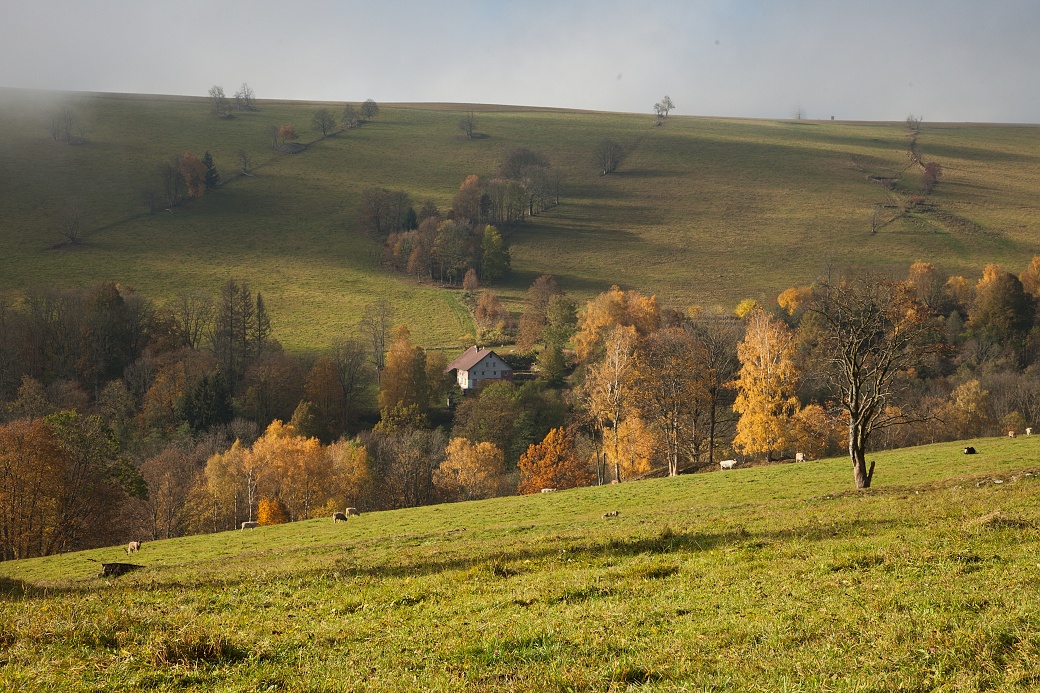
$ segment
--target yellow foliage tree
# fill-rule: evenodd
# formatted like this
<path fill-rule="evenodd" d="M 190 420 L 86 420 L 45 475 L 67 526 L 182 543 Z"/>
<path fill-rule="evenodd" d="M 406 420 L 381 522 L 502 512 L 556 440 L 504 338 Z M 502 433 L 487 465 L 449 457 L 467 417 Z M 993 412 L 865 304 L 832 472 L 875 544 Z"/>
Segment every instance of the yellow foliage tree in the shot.
<path fill-rule="evenodd" d="M 733 408 L 740 415 L 734 445 L 737 450 L 748 455 L 765 454 L 768 461 L 774 452 L 782 451 L 788 444 L 790 437 L 790 420 L 797 407 L 797 400 L 794 396 L 798 376 L 794 362 L 795 345 L 794 336 L 790 329 L 761 310 L 756 310 L 748 314 L 745 338 L 738 346 L 738 357 L 742 366 L 734 385 L 738 392 Z"/>
<path fill-rule="evenodd" d="M 793 442 L 799 452 L 804 453 L 810 459 L 818 459 L 837 452 L 842 448 L 848 427 L 847 421 L 831 415 L 818 403 L 812 403 L 797 411 L 792 417 L 793 429 Z"/>
<path fill-rule="evenodd" d="M 282 501 L 276 498 L 264 498 L 259 502 L 257 514 L 257 520 L 260 525 L 269 525 L 282 524 L 289 521 L 289 515 Z"/>
<path fill-rule="evenodd" d="M 445 459 L 433 473 L 433 484 L 446 496 L 463 500 L 489 498 L 497 495 L 505 471 L 504 454 L 495 444 L 487 442 L 475 443 L 465 438 L 457 437 L 450 441 L 445 452 Z"/>
<path fill-rule="evenodd" d="M 613 465 L 617 465 L 619 480 L 638 478 L 651 470 L 653 461 L 661 452 L 661 445 L 659 440 L 647 426 L 643 419 L 637 416 L 632 416 L 621 421 L 612 437 L 617 439 L 605 448 L 608 460 Z"/>
<path fill-rule="evenodd" d="M 640 338 L 649 334 L 660 327 L 660 313 L 656 296 L 645 297 L 635 291 L 623 291 L 616 285 L 587 303 L 586 308 L 579 318 L 578 330 L 574 338 L 575 353 L 580 360 L 587 360 L 600 353 L 607 334 L 611 327 L 618 325 L 634 328 Z"/>
<path fill-rule="evenodd" d="M 1027 269 L 1023 271 L 1019 278 L 1023 286 L 1024 291 L 1035 298 L 1040 298 L 1040 255 L 1034 256 Z"/>
<path fill-rule="evenodd" d="M 366 449 L 360 442 L 341 440 L 327 447 L 324 453 L 330 458 L 332 497 L 336 501 L 335 508 L 355 507 L 365 511 L 365 498 L 371 498 L 374 481 Z"/>
<path fill-rule="evenodd" d="M 379 405 L 381 409 L 391 409 L 399 405 L 404 407 L 415 406 L 422 413 L 426 413 L 430 400 L 426 366 L 427 361 L 425 351 L 420 347 L 412 344 L 409 330 L 404 326 L 399 326 L 394 333 L 394 340 L 388 352 L 380 383 Z"/>
<path fill-rule="evenodd" d="M 606 335 L 603 359 L 589 368 L 581 391 L 583 402 L 601 436 L 605 449 L 611 449 L 610 459 L 617 462 L 621 457 L 618 428 L 627 415 L 631 407 L 632 391 L 635 385 L 635 363 L 634 350 L 637 338 L 634 327 L 614 326 Z M 605 480 L 605 470 L 601 467 L 599 471 L 601 482 Z"/>

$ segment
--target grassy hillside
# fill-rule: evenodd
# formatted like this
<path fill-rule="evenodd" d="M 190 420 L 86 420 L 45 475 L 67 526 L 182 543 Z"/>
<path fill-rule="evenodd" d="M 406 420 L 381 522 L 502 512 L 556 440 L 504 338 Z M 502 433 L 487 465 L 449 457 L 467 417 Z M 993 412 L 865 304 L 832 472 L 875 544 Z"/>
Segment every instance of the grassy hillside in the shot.
<path fill-rule="evenodd" d="M 146 544 L 135 560 L 146 568 L 117 579 L 96 579 L 97 561 L 127 560 L 118 547 L 0 565 L 0 579 L 7 593 L 0 605 L 0 686 L 5 690 L 461 690 L 660 690 L 767 691 L 1024 690 L 1040 686 L 1038 453 L 1040 438 L 978 440 L 879 453 L 875 490 L 853 493 L 847 460 L 826 460 L 470 503 L 367 514 L 343 524 L 320 520 Z M 959 453 L 968 442 L 981 452 L 971 458 Z M 617 509 L 620 517 L 603 520 L 602 512 Z"/>
<path fill-rule="evenodd" d="M 548 153 L 563 176 L 563 204 L 510 234 L 515 273 L 504 294 L 514 301 L 538 274 L 555 273 L 565 288 L 587 298 L 615 283 L 657 294 L 668 304 L 733 305 L 744 296 L 770 300 L 786 286 L 809 281 L 829 267 L 857 266 L 901 274 L 915 259 L 930 260 L 951 273 L 977 274 L 991 260 L 1019 272 L 1040 249 L 1040 127 L 925 124 L 918 140 L 924 160 L 941 162 L 946 175 L 926 207 L 871 234 L 870 217 L 875 204 L 898 204 L 918 185 L 912 170 L 895 194 L 872 180 L 907 168 L 907 136 L 902 124 L 754 121 L 673 116 L 660 128 L 650 116 L 478 106 L 478 129 L 489 137 L 467 141 L 455 126 L 464 106 L 385 105 L 374 123 L 319 141 L 309 117 L 320 104 L 267 102 L 231 121 L 212 118 L 203 99 L 137 96 L 41 95 L 3 89 L 0 103 L 0 292 L 39 283 L 65 284 L 117 279 L 163 299 L 191 287 L 216 287 L 229 276 L 247 280 L 267 296 L 279 339 L 292 348 L 322 347 L 357 320 L 361 306 L 379 295 L 392 297 L 422 343 L 447 346 L 472 329 L 455 293 L 386 274 L 377 267 L 381 244 L 358 228 L 357 211 L 362 189 L 375 185 L 406 189 L 418 203 L 429 198 L 445 209 L 466 174 L 492 174 L 508 149 L 525 145 Z M 199 156 L 208 149 L 228 183 L 219 191 L 170 213 L 147 216 L 142 196 L 159 161 L 189 150 Z M 47 127 L 47 111 L 58 102 L 71 104 L 85 123 L 86 144 L 69 146 L 52 142 Z M 71 198 L 83 204 L 89 225 L 82 247 L 60 249 L 54 223 Z M 593 149 L 605 136 L 621 142 L 629 153 L 617 174 L 599 176 Z M 274 152 L 266 132 L 271 124 L 294 122 L 308 148 L 295 155 Z M 255 176 L 234 177 L 240 147 L 253 153 Z"/>

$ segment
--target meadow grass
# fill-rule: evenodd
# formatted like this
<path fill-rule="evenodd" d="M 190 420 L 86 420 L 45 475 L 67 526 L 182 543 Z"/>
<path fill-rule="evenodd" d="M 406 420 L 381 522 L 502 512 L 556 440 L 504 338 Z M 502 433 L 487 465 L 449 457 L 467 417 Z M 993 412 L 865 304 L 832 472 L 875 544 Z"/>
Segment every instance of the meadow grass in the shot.
<path fill-rule="evenodd" d="M 0 89 L 0 184 L 0 292 L 39 284 L 66 285 L 111 280 L 127 284 L 163 301 L 186 289 L 217 289 L 229 276 L 245 280 L 265 294 L 278 339 L 294 350 L 320 349 L 355 325 L 366 302 L 388 296 L 424 346 L 453 346 L 474 329 L 455 291 L 388 274 L 378 266 L 382 243 L 358 225 L 360 193 L 370 185 L 406 189 L 417 203 L 430 199 L 444 210 L 467 174 L 492 175 L 510 148 L 526 146 L 545 151 L 562 177 L 562 204 L 508 233 L 515 272 L 498 290 L 512 306 L 536 276 L 550 272 L 582 300 L 616 284 L 654 294 L 668 305 L 732 306 L 747 296 L 769 303 L 787 286 L 806 283 L 830 269 L 856 268 L 901 275 L 916 260 L 931 261 L 950 273 L 978 276 L 986 262 L 998 262 L 1018 273 L 1040 249 L 1036 206 L 1040 187 L 1040 127 L 925 123 L 918 140 L 924 160 L 942 163 L 945 175 L 926 207 L 870 233 L 870 217 L 875 204 L 900 205 L 917 190 L 912 168 L 893 192 L 868 179 L 907 170 L 907 135 L 901 123 L 763 121 L 672 116 L 659 128 L 651 116 L 489 106 L 386 104 L 373 123 L 323 139 L 309 129 L 311 113 L 322 104 L 262 101 L 260 110 L 226 121 L 209 116 L 205 99 L 119 95 L 45 95 Z M 142 196 L 159 161 L 189 151 L 198 155 L 210 150 L 226 183 L 220 190 L 168 213 L 147 216 Z M 53 143 L 46 128 L 46 111 L 62 101 L 72 104 L 85 122 L 86 144 L 70 146 Z M 87 211 L 87 230 L 79 247 L 62 246 L 54 223 L 72 199 Z M 271 124 L 294 122 L 307 149 L 289 155 L 272 150 L 266 130 Z M 594 160 L 595 145 L 608 136 L 625 146 L 626 157 L 617 173 L 601 177 Z M 485 139 L 467 140 L 455 127 L 461 112 L 474 107 Z M 236 176 L 238 149 L 253 153 L 254 176 Z"/>
<path fill-rule="evenodd" d="M 405 691 L 432 690 L 673 691 L 932 691 L 1031 690 L 1040 685 L 1038 456 L 1040 440 L 980 439 L 879 453 L 874 490 L 852 492 L 849 464 L 842 459 L 744 469 L 520 497 L 365 514 L 344 524 L 325 519 L 144 544 L 133 560 L 146 568 L 119 578 L 99 580 L 95 561 L 127 560 L 118 547 L 0 564 L 0 686 L 5 690 L 207 690 Z M 967 443 L 981 451 L 973 457 L 960 454 Z M 620 510 L 618 518 L 602 519 L 606 510 Z"/>

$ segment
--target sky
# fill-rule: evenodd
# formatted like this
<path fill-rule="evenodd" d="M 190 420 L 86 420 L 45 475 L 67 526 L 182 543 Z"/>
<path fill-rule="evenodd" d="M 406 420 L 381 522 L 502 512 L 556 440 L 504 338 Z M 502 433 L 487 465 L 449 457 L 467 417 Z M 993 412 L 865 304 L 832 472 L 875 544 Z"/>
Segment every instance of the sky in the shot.
<path fill-rule="evenodd" d="M 340 101 L 489 103 L 651 113 L 662 96 L 670 95 L 678 115 L 789 118 L 798 110 L 811 119 L 902 120 L 912 113 L 928 121 L 1040 123 L 1040 0 L 468 0 L 205 0 L 3 0 L 0 16 L 0 86 L 54 90 L 205 95 L 212 85 L 221 85 L 230 97 L 245 81 L 259 98 Z"/>

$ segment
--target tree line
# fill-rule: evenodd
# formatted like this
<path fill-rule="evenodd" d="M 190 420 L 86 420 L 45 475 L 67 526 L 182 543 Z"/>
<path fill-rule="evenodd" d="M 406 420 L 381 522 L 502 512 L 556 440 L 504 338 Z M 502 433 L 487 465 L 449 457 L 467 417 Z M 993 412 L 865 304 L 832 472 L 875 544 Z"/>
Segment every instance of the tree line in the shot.
<path fill-rule="evenodd" d="M 1040 328 L 1037 324 L 1040 256 L 1018 276 L 989 264 L 978 281 L 945 276 L 929 263 L 915 263 L 905 278 L 829 277 L 783 291 L 771 307 L 745 300 L 734 313 L 658 306 L 657 298 L 615 286 L 579 307 L 550 275 L 532 283 L 519 315 L 510 315 L 487 290 L 477 303 L 477 320 L 511 324 L 517 349 L 504 355 L 521 375 L 462 398 L 446 369 L 448 355 L 416 345 L 386 300 L 369 305 L 355 330 L 320 354 L 296 357 L 281 350 L 262 294 L 232 278 L 215 293 L 189 292 L 159 306 L 129 288 L 108 283 L 77 290 L 34 289 L 0 304 L 0 551 L 8 559 L 115 543 L 129 536 L 155 538 L 229 529 L 246 520 L 289 521 L 324 515 L 347 504 L 370 510 L 717 469 L 719 459 L 735 455 L 751 463 L 848 453 L 856 487 L 870 486 L 874 471 L 867 454 L 875 449 L 1022 430 L 1040 415 Z"/>

